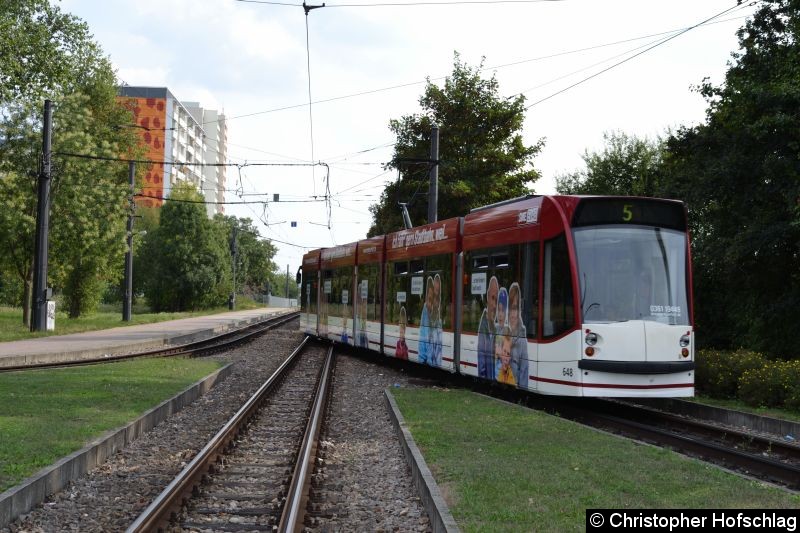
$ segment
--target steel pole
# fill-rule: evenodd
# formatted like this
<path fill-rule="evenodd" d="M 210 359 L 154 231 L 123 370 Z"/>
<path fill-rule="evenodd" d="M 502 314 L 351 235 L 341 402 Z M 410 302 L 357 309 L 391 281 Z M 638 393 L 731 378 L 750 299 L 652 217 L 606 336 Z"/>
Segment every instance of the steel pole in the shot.
<path fill-rule="evenodd" d="M 134 215 L 135 204 L 134 200 L 135 162 L 130 160 L 129 165 L 129 182 L 131 195 L 130 202 L 130 211 L 127 223 L 127 249 L 125 257 L 124 285 L 123 300 L 123 321 L 130 321 L 132 313 L 133 283 L 133 253 L 132 249 L 133 239 Z"/>
<path fill-rule="evenodd" d="M 44 107 L 43 138 L 43 149 L 40 173 L 38 183 L 38 189 L 34 270 L 32 302 L 31 331 L 46 331 L 47 317 L 47 281 L 48 259 L 49 216 L 51 169 L 52 123 L 52 104 L 51 100 L 45 100 Z"/>
<path fill-rule="evenodd" d="M 430 174 L 429 193 L 428 218 L 428 224 L 438 221 L 438 170 L 439 148 L 439 130 L 438 126 L 434 125 L 431 130 Z"/>

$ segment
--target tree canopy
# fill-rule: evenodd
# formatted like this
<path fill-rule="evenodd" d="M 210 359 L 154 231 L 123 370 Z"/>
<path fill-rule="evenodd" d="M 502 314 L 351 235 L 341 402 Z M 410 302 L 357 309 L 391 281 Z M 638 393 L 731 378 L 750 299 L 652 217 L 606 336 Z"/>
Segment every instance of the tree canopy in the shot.
<path fill-rule="evenodd" d="M 58 5 L 51 4 L 50 0 L 0 0 L 0 58 L 0 108 L 11 102 L 38 102 L 47 97 L 66 94 L 78 90 L 85 92 L 87 81 L 114 78 L 108 60 L 103 56 L 100 46 L 93 40 L 86 23 L 75 16 L 61 11 Z"/>
<path fill-rule="evenodd" d="M 237 291 L 247 294 L 260 294 L 265 292 L 267 285 L 273 278 L 273 272 L 279 267 L 272 261 L 277 249 L 270 241 L 261 240 L 258 231 L 250 218 L 239 218 L 219 214 L 214 217 L 213 222 L 218 225 L 227 238 L 232 238 L 235 227 L 236 241 L 236 269 Z"/>
<path fill-rule="evenodd" d="M 391 120 L 389 128 L 397 137 L 393 158 L 386 167 L 399 170 L 400 178 L 386 187 L 378 204 L 369 207 L 374 217 L 369 236 L 403 229 L 402 217 L 398 202 L 407 203 L 412 222 L 416 225 L 427 224 L 427 199 L 431 126 L 438 125 L 440 132 L 439 153 L 438 218 L 442 219 L 465 214 L 472 208 L 525 194 L 540 175 L 533 167 L 533 160 L 543 146 L 543 140 L 531 146 L 524 145 L 521 132 L 524 119 L 524 96 L 520 95 L 509 99 L 500 96 L 498 83 L 494 75 L 488 79 L 481 78 L 482 63 L 474 68 L 461 61 L 456 53 L 452 73 L 441 88 L 429 81 L 419 101 L 422 112 Z"/>
<path fill-rule="evenodd" d="M 142 262 L 142 271 L 136 274 L 143 277 L 145 295 L 153 312 L 194 310 L 224 304 L 231 289 L 232 277 L 232 265 L 227 235 L 224 227 L 207 218 L 202 196 L 189 184 L 181 182 L 174 187 L 168 199 L 161 208 L 159 226 L 147 235 L 139 254 L 147 260 Z"/>
<path fill-rule="evenodd" d="M 761 3 L 755 14 L 738 33 L 741 51 L 736 54 L 722 85 L 716 86 L 705 80 L 700 89 L 708 102 L 706 122 L 698 126 L 681 129 L 667 141 L 666 170 L 671 194 L 686 201 L 689 209 L 693 241 L 698 319 L 713 344 L 743 345 L 787 355 L 797 350 L 791 337 L 780 333 L 794 330 L 800 293 L 800 106 L 800 0 L 768 0 Z"/>
<path fill-rule="evenodd" d="M 649 196 L 656 196 L 661 188 L 659 181 L 664 146 L 662 140 L 658 139 L 654 141 L 627 135 L 622 132 L 604 133 L 605 148 L 599 152 L 584 152 L 583 158 L 586 168 L 556 178 L 556 189 L 561 194 L 589 194 Z"/>
<path fill-rule="evenodd" d="M 705 120 L 697 126 L 680 128 L 662 141 L 651 142 L 616 133 L 606 137 L 606 150 L 584 156 L 586 169 L 559 178 L 559 192 L 568 193 L 651 195 L 683 200 L 687 205 L 692 242 L 696 330 L 700 347 L 735 348 L 744 346 L 786 357 L 797 356 L 792 337 L 781 333 L 794 330 L 800 291 L 800 87 L 800 0 L 762 0 L 755 14 L 738 32 L 740 50 L 734 54 L 723 84 L 716 86 L 705 79 L 698 89 L 708 102 Z"/>
<path fill-rule="evenodd" d="M 28 324 L 31 286 L 38 172 L 41 156 L 43 99 L 54 100 L 50 238 L 49 285 L 62 289 L 70 315 L 75 316 L 94 308 L 106 283 L 120 277 L 125 246 L 125 221 L 127 217 L 127 165 L 57 155 L 67 153 L 111 157 L 138 154 L 138 141 L 133 130 L 120 127 L 131 122 L 130 113 L 116 103 L 116 77 L 110 63 L 92 39 L 87 26 L 74 16 L 61 13 L 58 7 L 45 0 L 24 0 L 16 2 L 3 1 L 0 13 L 0 114 L 0 196 L 8 208 L 0 211 L 0 268 L 6 276 L 15 275 L 22 287 L 23 319 Z"/>

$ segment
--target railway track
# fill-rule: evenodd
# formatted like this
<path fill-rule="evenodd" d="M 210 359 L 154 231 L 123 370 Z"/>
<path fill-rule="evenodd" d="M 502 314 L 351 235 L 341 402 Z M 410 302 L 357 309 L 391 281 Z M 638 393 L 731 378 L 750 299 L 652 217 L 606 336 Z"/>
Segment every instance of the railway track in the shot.
<path fill-rule="evenodd" d="M 333 348 L 325 348 L 306 339 L 301 344 L 148 507 L 128 529 L 128 533 L 158 530 L 253 531 L 294 531 L 304 519 L 310 477 L 316 455 L 316 447 L 333 370 Z"/>
<path fill-rule="evenodd" d="M 762 435 L 649 408 L 617 400 L 594 399 L 589 401 L 559 399 L 559 403 L 547 398 L 534 400 L 536 406 L 581 423 L 664 447 L 764 480 L 795 490 L 800 490 L 800 446 Z"/>
<path fill-rule="evenodd" d="M 46 363 L 42 363 L 0 367 L 0 373 L 6 372 L 37 369 L 92 365 L 141 358 L 170 357 L 195 357 L 209 354 L 228 349 L 250 340 L 257 336 L 297 318 L 300 314 L 295 312 L 271 318 L 233 330 L 202 340 L 189 343 L 122 355 Z"/>
<path fill-rule="evenodd" d="M 795 490 L 800 490 L 800 446 L 767 436 L 707 422 L 621 401 L 599 400 L 596 408 L 602 410 L 605 423 L 622 430 L 634 431 L 643 439 L 655 442 L 753 476 L 771 481 Z"/>

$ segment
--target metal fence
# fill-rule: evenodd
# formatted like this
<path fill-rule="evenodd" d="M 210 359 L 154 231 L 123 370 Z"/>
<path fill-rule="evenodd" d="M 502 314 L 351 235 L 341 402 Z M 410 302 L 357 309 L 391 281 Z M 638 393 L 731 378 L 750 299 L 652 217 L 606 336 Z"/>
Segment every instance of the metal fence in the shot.
<path fill-rule="evenodd" d="M 267 307 L 298 307 L 298 300 L 295 298 L 286 298 L 273 295 L 266 295 L 266 303 Z"/>

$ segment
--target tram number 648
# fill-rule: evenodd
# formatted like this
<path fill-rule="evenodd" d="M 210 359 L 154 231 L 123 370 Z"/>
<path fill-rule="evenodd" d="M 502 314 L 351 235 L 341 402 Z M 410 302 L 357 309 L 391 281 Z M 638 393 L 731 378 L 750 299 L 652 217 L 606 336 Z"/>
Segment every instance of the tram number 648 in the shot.
<path fill-rule="evenodd" d="M 568 367 L 564 367 L 563 369 L 562 367 L 562 376 L 567 376 L 572 377 L 573 375 L 573 369 Z"/>

